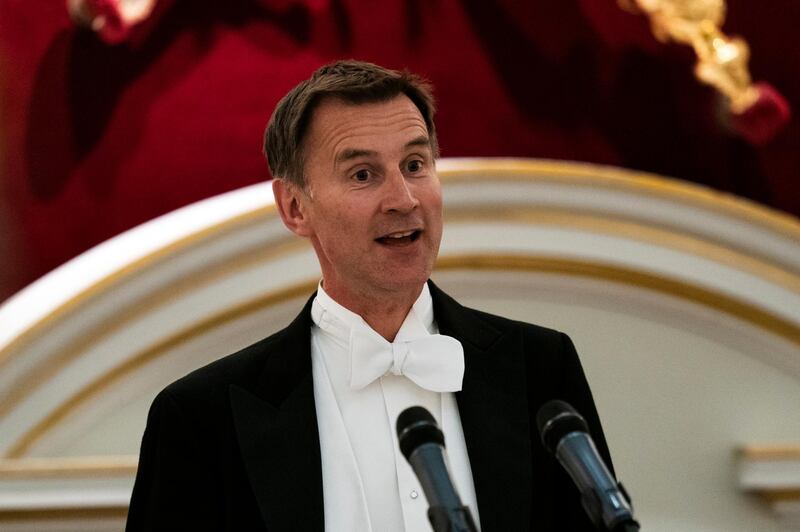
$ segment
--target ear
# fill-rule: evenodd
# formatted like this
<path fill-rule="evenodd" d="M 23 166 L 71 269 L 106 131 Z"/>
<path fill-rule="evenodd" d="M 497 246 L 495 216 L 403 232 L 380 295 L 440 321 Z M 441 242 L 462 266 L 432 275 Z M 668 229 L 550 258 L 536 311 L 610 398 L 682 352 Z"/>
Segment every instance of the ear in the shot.
<path fill-rule="evenodd" d="M 291 231 L 299 236 L 308 237 L 311 233 L 306 205 L 308 198 L 303 190 L 298 186 L 283 179 L 273 179 L 272 184 L 273 193 L 278 211 L 285 226 Z"/>

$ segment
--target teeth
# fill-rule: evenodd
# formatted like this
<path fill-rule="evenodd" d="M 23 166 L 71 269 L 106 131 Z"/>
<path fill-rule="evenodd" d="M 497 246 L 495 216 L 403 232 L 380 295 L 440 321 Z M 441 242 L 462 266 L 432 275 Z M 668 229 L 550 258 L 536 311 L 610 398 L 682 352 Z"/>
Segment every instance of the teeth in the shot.
<path fill-rule="evenodd" d="M 413 231 L 406 231 L 408 232 L 397 233 L 391 234 L 386 236 L 386 238 L 393 238 L 397 239 L 407 237 L 413 234 L 415 232 Z"/>

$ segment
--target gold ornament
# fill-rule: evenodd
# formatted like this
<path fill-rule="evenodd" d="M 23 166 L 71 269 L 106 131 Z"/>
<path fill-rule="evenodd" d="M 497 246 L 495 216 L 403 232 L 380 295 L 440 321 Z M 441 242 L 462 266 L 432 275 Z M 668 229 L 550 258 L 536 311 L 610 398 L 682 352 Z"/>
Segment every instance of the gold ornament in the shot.
<path fill-rule="evenodd" d="M 724 21 L 726 6 L 724 0 L 617 0 L 621 7 L 632 12 L 644 12 L 649 16 L 653 32 L 657 39 L 663 42 L 673 41 L 692 46 L 698 58 L 695 68 L 695 74 L 699 80 L 715 88 L 729 99 L 732 113 L 742 113 L 758 100 L 759 92 L 752 84 L 748 69 L 749 47 L 743 39 L 736 37 L 727 37 L 720 29 Z"/>

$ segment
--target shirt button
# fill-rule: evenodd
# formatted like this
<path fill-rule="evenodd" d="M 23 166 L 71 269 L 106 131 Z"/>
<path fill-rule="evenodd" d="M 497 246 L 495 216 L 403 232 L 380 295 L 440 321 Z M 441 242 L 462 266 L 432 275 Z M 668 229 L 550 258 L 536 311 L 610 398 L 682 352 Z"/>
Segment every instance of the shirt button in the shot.
<path fill-rule="evenodd" d="M 410 493 L 411 500 L 412 499 L 417 499 L 419 495 L 417 491 L 416 490 L 412 490 Z"/>

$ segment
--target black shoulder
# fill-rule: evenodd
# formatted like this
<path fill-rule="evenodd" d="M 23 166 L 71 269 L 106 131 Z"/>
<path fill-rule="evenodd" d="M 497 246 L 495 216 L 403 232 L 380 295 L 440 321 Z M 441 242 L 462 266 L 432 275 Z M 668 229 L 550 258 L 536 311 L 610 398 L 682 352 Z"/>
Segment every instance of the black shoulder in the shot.
<path fill-rule="evenodd" d="M 491 329 L 500 334 L 512 333 L 521 335 L 526 345 L 537 347 L 536 351 L 549 353 L 558 352 L 565 348 L 565 341 L 571 346 L 571 342 L 566 334 L 560 331 L 540 325 L 513 319 L 467 307 L 461 307 L 465 313 L 470 314 L 474 324 L 480 321 L 487 329 Z M 525 354 L 534 354 L 532 351 Z"/>
<path fill-rule="evenodd" d="M 222 387 L 226 389 L 231 384 L 245 385 L 256 379 L 276 343 L 286 331 L 282 330 L 253 344 L 192 371 L 166 387 L 164 391 L 169 394 L 180 396 L 197 393 L 213 393 L 215 389 Z"/>

